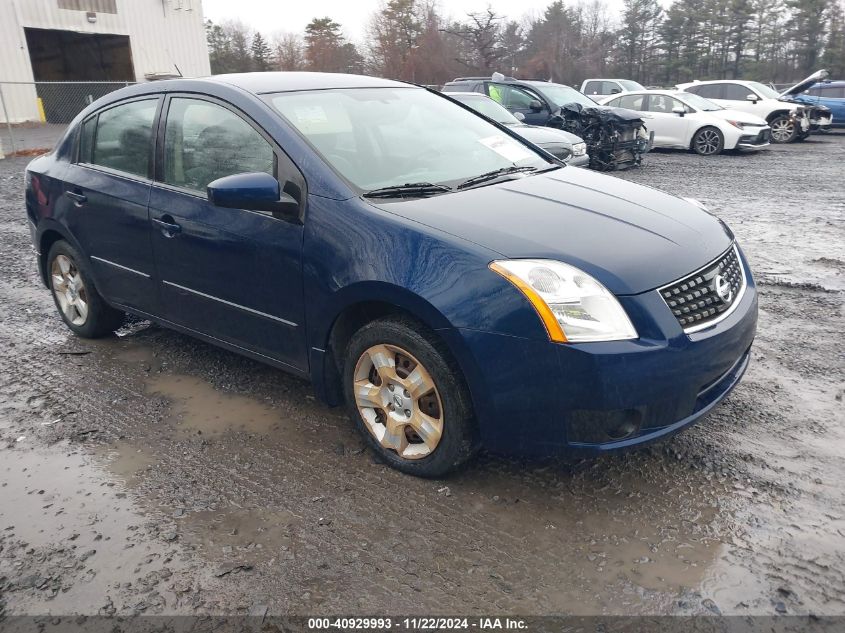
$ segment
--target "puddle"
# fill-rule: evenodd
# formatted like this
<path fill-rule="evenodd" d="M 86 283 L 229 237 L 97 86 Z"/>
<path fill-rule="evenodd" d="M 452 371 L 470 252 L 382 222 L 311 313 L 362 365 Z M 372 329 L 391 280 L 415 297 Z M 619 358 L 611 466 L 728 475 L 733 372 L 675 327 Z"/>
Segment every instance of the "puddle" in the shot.
<path fill-rule="evenodd" d="M 104 459 L 110 472 L 127 485 L 133 487 L 143 479 L 143 473 L 151 468 L 156 462 L 156 457 L 124 441 L 119 441 L 111 445 L 95 451 L 97 455 Z"/>
<path fill-rule="evenodd" d="M 179 433 L 186 435 L 218 436 L 237 431 L 252 433 L 266 434 L 280 427 L 282 423 L 278 412 L 268 405 L 249 397 L 221 392 L 208 383 L 195 377 L 184 375 L 166 375 L 162 374 L 151 378 L 147 383 L 147 392 L 163 396 L 172 402 L 172 413 L 170 418 L 174 423 Z"/>
<path fill-rule="evenodd" d="M 96 461 L 67 445 L 60 445 L 48 450 L 5 449 L 0 452 L 0 575 L 8 577 L 15 599 L 10 614 L 49 614 L 94 613 L 112 602 L 120 610 L 120 589 L 134 584 L 164 580 L 185 567 L 173 545 L 147 531 L 145 524 L 149 518 L 139 513 L 121 486 Z M 157 590 L 171 605 L 175 598 L 162 584 Z"/>

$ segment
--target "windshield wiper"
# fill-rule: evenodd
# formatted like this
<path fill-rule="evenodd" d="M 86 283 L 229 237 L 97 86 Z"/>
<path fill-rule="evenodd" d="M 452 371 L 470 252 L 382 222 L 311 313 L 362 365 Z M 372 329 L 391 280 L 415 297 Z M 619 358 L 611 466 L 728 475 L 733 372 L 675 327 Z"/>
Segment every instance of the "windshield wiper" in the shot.
<path fill-rule="evenodd" d="M 373 198 L 417 197 L 423 197 L 453 191 L 449 186 L 425 182 L 419 183 L 409 183 L 384 187 L 368 191 L 363 194 L 364 197 Z"/>
<path fill-rule="evenodd" d="M 536 167 L 526 166 L 521 167 L 515 166 L 508 166 L 481 174 L 470 178 L 461 183 L 457 187 L 459 190 L 492 180 L 509 174 L 538 171 Z"/>

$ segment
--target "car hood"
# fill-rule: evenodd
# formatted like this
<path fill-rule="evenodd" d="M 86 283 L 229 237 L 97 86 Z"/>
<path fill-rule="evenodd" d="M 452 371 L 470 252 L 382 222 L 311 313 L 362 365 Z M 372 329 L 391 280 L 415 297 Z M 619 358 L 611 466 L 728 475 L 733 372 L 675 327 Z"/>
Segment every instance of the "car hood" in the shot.
<path fill-rule="evenodd" d="M 789 96 L 798 95 L 807 90 L 815 84 L 821 81 L 828 76 L 829 72 L 823 69 L 814 73 L 795 85 L 780 93 L 781 97 L 785 97 Z"/>
<path fill-rule="evenodd" d="M 769 125 L 765 120 L 758 116 L 737 110 L 727 109 L 718 110 L 708 111 L 707 113 L 715 116 L 721 119 L 729 121 L 736 121 L 751 125 L 764 126 Z"/>
<path fill-rule="evenodd" d="M 561 130 L 549 127 L 533 126 L 525 124 L 508 126 L 515 132 L 527 140 L 537 145 L 542 145 L 550 143 L 562 143 L 573 144 L 583 142 L 581 138 L 574 134 Z"/>
<path fill-rule="evenodd" d="M 508 258 L 549 258 L 569 263 L 594 276 L 616 295 L 636 294 L 653 289 L 680 278 L 710 262 L 729 247 L 733 237 L 720 221 L 691 203 L 665 193 L 616 178 L 565 166 L 551 172 L 424 199 L 376 203 L 379 208 L 483 246 Z"/>

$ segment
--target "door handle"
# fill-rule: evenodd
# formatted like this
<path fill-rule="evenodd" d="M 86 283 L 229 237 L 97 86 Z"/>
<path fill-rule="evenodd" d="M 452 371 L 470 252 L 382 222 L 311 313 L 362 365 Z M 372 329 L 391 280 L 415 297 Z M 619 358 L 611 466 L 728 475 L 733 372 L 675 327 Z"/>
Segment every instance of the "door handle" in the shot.
<path fill-rule="evenodd" d="M 69 198 L 74 202 L 75 206 L 79 207 L 87 203 L 87 197 L 78 190 L 74 191 L 65 191 L 65 195 Z"/>
<path fill-rule="evenodd" d="M 153 224 L 159 227 L 162 233 L 165 237 L 172 238 L 181 232 L 182 227 L 174 221 L 171 215 L 165 215 L 158 219 L 152 219 Z"/>

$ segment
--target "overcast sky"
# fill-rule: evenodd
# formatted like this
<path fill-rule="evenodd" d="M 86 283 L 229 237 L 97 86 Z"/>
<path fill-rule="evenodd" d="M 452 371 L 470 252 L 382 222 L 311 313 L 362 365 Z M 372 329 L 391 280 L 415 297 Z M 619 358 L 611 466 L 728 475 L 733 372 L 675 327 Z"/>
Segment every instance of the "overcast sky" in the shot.
<path fill-rule="evenodd" d="M 328 16 L 340 23 L 347 38 L 359 43 L 364 37 L 366 25 L 371 15 L 381 4 L 379 0 L 312 0 L 308 2 L 253 0 L 202 0 L 204 16 L 216 22 L 232 19 L 239 19 L 251 28 L 259 30 L 268 37 L 279 31 L 302 32 L 312 18 Z M 489 3 L 497 13 L 519 20 L 526 14 L 539 15 L 553 0 L 442 0 L 439 4 L 444 15 L 462 19 L 468 12 L 484 11 Z M 621 0 L 608 0 L 607 5 L 614 8 L 621 6 Z"/>

